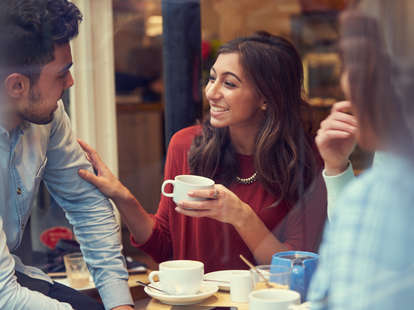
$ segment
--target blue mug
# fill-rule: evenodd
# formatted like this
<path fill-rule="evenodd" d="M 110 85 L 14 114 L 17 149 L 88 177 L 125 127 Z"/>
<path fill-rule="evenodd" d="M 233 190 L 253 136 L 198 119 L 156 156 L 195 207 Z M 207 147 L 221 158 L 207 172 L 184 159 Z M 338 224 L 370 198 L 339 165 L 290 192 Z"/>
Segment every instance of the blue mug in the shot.
<path fill-rule="evenodd" d="M 310 281 L 313 274 L 316 269 L 319 255 L 315 253 L 302 251 L 288 251 L 284 252 L 280 252 L 273 255 L 271 265 L 281 265 L 290 267 L 291 269 L 290 289 L 294 290 L 300 293 L 302 302 L 306 300 L 307 291 L 309 286 Z"/>

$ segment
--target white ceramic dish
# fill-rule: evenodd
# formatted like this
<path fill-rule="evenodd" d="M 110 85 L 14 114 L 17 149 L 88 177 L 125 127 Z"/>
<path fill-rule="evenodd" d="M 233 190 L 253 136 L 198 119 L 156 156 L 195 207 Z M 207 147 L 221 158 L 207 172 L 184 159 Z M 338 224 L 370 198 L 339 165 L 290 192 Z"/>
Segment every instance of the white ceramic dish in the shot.
<path fill-rule="evenodd" d="M 80 288 L 73 288 L 79 291 L 84 291 L 95 288 L 95 286 L 92 277 L 90 276 L 88 285 L 85 286 Z M 66 286 L 71 287 L 69 282 L 68 278 L 64 277 L 66 278 L 53 279 L 54 282 L 57 282 Z"/>
<path fill-rule="evenodd" d="M 216 293 L 218 289 L 217 285 L 208 283 L 203 283 L 201 286 L 201 290 L 197 294 L 191 295 L 170 295 L 164 294 L 148 287 L 145 287 L 144 290 L 149 296 L 158 300 L 163 303 L 171 305 L 189 305 L 198 303 L 206 299 Z M 151 285 L 157 288 L 161 288 L 160 287 L 159 283 L 151 284 Z"/>
<path fill-rule="evenodd" d="M 221 271 L 217 271 L 208 273 L 204 275 L 204 280 L 207 280 L 209 284 L 210 283 L 214 284 L 218 286 L 220 290 L 225 291 L 230 291 L 230 280 L 232 272 L 237 271 L 241 271 L 239 270 L 223 270 Z"/>

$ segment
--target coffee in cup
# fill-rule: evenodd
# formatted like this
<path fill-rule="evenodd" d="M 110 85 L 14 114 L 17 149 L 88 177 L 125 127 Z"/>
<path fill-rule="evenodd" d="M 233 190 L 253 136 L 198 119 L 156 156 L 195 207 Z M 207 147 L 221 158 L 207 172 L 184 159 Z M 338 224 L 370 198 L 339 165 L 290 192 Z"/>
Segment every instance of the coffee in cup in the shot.
<path fill-rule="evenodd" d="M 178 175 L 173 180 L 169 179 L 164 181 L 161 187 L 162 194 L 168 197 L 172 197 L 174 202 L 177 204 L 181 201 L 185 200 L 189 200 L 196 201 L 205 200 L 205 198 L 193 197 L 189 197 L 187 194 L 188 192 L 194 190 L 213 189 L 215 181 L 206 177 L 195 175 Z M 170 193 L 165 191 L 166 184 L 171 184 L 173 187 L 173 191 Z"/>

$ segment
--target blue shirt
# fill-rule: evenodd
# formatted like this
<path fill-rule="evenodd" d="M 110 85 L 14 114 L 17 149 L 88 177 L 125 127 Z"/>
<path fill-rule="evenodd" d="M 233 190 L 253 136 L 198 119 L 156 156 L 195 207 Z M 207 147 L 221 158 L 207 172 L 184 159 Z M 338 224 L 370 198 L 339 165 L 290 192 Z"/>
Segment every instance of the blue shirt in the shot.
<path fill-rule="evenodd" d="M 328 219 L 330 219 L 332 214 L 334 210 L 338 199 L 341 193 L 348 183 L 349 183 L 355 178 L 351 162 L 349 162 L 347 169 L 343 172 L 334 176 L 330 176 L 326 175 L 325 168 L 322 172 L 323 178 L 325 182 L 327 190 L 328 209 L 327 210 Z M 378 164 L 381 168 L 382 164 L 383 152 L 379 151 L 374 154 L 372 166 L 377 166 Z"/>
<path fill-rule="evenodd" d="M 119 235 L 120 228 L 116 221 L 111 203 L 93 186 L 79 177 L 77 173 L 79 168 L 92 169 L 70 128 L 70 122 L 63 108 L 63 104 L 59 101 L 59 108 L 55 111 L 53 121 L 46 125 L 38 125 L 26 122 L 9 132 L 0 126 L 0 292 L 0 309 L 71 309 L 70 305 L 62 303 L 18 285 L 14 273 L 15 269 L 31 277 L 41 279 L 52 283 L 51 279 L 39 269 L 25 265 L 16 257 L 10 253 L 19 246 L 25 226 L 31 213 L 32 204 L 39 187 L 39 183 L 43 179 L 49 191 L 58 204 L 64 209 L 69 222 L 73 225 L 75 234 L 106 309 L 125 304 L 133 304 L 127 283 L 128 277 L 124 259 L 121 253 L 121 245 Z"/>
<path fill-rule="evenodd" d="M 414 211 L 414 164 L 411 160 L 383 153 L 381 165 L 377 165 L 350 183 L 343 191 L 331 220 L 326 227 L 320 253 L 320 260 L 318 268 L 312 280 L 308 298 L 311 302 L 313 309 L 387 309 L 410 309 L 414 304 L 414 231 L 413 227 Z"/>

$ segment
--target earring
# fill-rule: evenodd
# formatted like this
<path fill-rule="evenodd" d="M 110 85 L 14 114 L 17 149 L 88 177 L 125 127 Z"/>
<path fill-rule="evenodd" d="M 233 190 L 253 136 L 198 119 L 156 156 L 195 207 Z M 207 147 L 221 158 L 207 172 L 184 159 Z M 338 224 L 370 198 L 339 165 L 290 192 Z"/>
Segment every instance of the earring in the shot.
<path fill-rule="evenodd" d="M 267 109 L 267 105 L 265 104 L 264 104 L 260 107 L 261 109 L 261 110 L 265 111 Z"/>

